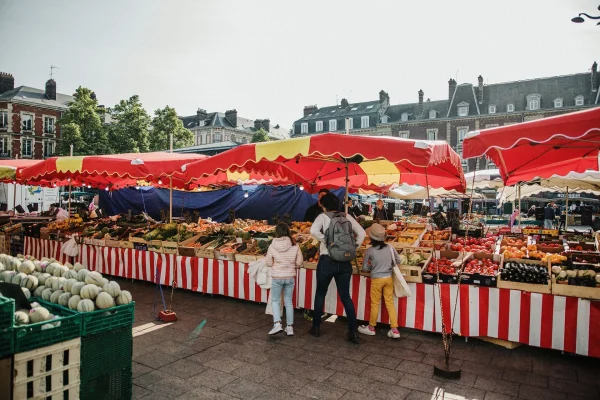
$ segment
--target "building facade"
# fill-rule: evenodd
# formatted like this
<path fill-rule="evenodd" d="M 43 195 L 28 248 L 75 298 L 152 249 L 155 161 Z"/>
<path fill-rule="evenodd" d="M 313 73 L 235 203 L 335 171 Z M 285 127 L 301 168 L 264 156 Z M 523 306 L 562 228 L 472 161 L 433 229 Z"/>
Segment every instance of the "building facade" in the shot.
<path fill-rule="evenodd" d="M 268 133 L 270 138 L 274 140 L 289 138 L 291 130 L 282 128 L 278 125 L 272 126 L 269 119 L 258 119 L 254 120 L 238 117 L 236 109 L 229 110 L 224 113 L 216 112 L 209 113 L 202 109 L 198 109 L 196 115 L 191 116 L 179 117 L 183 122 L 184 127 L 192 131 L 195 136 L 195 145 L 200 145 L 224 142 L 233 142 L 239 144 L 250 143 L 253 135 L 256 131 L 262 128 Z"/>
<path fill-rule="evenodd" d="M 47 81 L 44 90 L 25 86 L 14 87 L 14 79 L 12 75 L 0 72 L 0 158 L 24 158 L 41 159 L 53 156 L 55 152 L 57 142 L 60 138 L 60 129 L 57 123 L 63 112 L 68 109 L 68 104 L 75 99 L 71 96 L 57 93 L 56 88 L 56 82 L 52 79 Z"/>
<path fill-rule="evenodd" d="M 458 84 L 453 78 L 448 81 L 448 98 L 441 100 L 424 100 L 424 91 L 418 91 L 418 101 L 413 103 L 390 105 L 388 93 L 381 91 L 378 101 L 351 104 L 344 98 L 340 105 L 320 108 L 315 105 L 304 107 L 304 116 L 293 124 L 293 137 L 326 132 L 344 133 L 347 127 L 351 134 L 382 135 L 425 140 L 446 140 L 458 153 L 462 155 L 462 142 L 469 131 L 514 124 L 575 111 L 600 105 L 599 90 L 600 77 L 595 61 L 589 72 L 576 74 L 493 84 L 485 84 L 482 76 L 478 76 L 477 85 L 469 83 Z M 477 169 L 496 168 L 491 161 L 471 159 L 462 161 L 465 172 Z"/>

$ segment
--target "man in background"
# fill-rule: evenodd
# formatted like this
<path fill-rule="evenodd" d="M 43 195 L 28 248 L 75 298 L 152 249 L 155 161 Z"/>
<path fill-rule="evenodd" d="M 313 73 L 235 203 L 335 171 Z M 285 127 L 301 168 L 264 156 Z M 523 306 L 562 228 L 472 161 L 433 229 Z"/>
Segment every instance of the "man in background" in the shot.
<path fill-rule="evenodd" d="M 544 229 L 553 229 L 553 226 L 556 215 L 555 212 L 553 205 L 550 201 L 544 209 Z"/>
<path fill-rule="evenodd" d="M 325 195 L 331 192 L 327 189 L 321 189 L 318 194 L 318 201 L 307 209 L 303 221 L 306 222 L 314 222 L 318 215 L 319 215 L 323 212 L 320 203 L 320 201 L 324 195 Z"/>
<path fill-rule="evenodd" d="M 377 221 L 378 220 L 392 220 L 391 216 L 389 214 L 388 210 L 384 207 L 384 203 L 382 199 L 378 199 L 380 200 L 377 200 L 376 207 L 373 214 L 373 219 Z"/>

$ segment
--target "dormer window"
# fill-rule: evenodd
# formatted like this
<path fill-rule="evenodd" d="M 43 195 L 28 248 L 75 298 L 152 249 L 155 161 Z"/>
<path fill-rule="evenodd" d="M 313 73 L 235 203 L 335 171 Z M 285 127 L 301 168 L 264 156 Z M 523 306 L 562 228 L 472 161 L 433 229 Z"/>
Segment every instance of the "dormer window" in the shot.
<path fill-rule="evenodd" d="M 383 115 L 381 118 L 381 122 L 385 124 L 386 123 L 388 123 L 388 117 L 387 115 Z"/>
<path fill-rule="evenodd" d="M 408 121 L 408 114 L 405 112 L 401 114 L 401 121 L 404 122 Z"/>
<path fill-rule="evenodd" d="M 301 134 L 307 134 L 308 132 L 308 123 L 301 123 Z"/>
<path fill-rule="evenodd" d="M 556 98 L 554 101 L 554 106 L 555 108 L 559 108 L 563 107 L 563 99 L 561 98 Z"/>
<path fill-rule="evenodd" d="M 507 112 L 514 112 L 515 108 L 513 103 L 509 103 L 508 105 L 507 103 Z"/>
<path fill-rule="evenodd" d="M 316 126 L 315 131 L 318 132 L 322 132 L 323 130 L 323 121 L 316 121 Z"/>
<path fill-rule="evenodd" d="M 575 98 L 575 105 L 578 106 L 583 106 L 584 104 L 584 97 L 580 95 Z"/>
<path fill-rule="evenodd" d="M 536 110 L 540 109 L 541 105 L 541 96 L 538 94 L 531 94 L 527 96 L 527 110 Z"/>
<path fill-rule="evenodd" d="M 495 114 L 496 112 L 496 105 L 489 105 L 488 109 L 488 113 L 491 114 Z"/>
<path fill-rule="evenodd" d="M 435 119 L 436 117 L 436 111 L 434 110 L 430 110 L 429 113 L 429 119 Z"/>
<path fill-rule="evenodd" d="M 332 131 L 336 131 L 337 129 L 337 120 L 330 120 L 329 123 L 329 130 Z"/>
<path fill-rule="evenodd" d="M 469 112 L 469 104 L 465 102 L 462 102 L 458 104 L 458 116 L 468 116 Z"/>

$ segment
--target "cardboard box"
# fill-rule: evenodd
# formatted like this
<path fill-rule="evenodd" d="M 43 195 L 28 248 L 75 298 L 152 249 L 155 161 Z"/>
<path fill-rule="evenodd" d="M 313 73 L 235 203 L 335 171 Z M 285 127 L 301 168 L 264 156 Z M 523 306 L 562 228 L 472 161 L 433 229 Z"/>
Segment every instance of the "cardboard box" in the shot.
<path fill-rule="evenodd" d="M 502 280 L 500 273 L 497 278 L 497 287 L 500 288 L 518 290 L 529 292 L 538 293 L 551 294 L 552 290 L 552 282 L 550 279 L 547 284 L 535 284 L 518 282 L 506 281 Z M 509 262 L 515 262 L 527 264 L 532 265 L 541 265 L 546 267 L 548 271 L 548 274 L 551 274 L 550 264 L 547 262 L 538 261 L 534 260 L 518 259 L 504 259 L 503 262 L 502 267 Z"/>
<path fill-rule="evenodd" d="M 461 283 L 481 286 L 488 287 L 496 287 L 498 278 L 498 271 L 494 276 L 479 274 L 480 273 L 469 274 L 464 272 L 460 274 Z M 478 253 L 474 253 L 472 258 L 480 260 L 485 259 L 489 259 L 499 264 L 499 269 L 503 264 L 503 255 L 494 254 Z"/>
<path fill-rule="evenodd" d="M 596 300 L 600 300 L 600 287 L 593 287 L 579 286 L 566 284 L 562 284 L 557 282 L 555 276 L 552 276 L 552 294 L 557 295 L 571 297 L 576 297 L 586 299 Z"/>

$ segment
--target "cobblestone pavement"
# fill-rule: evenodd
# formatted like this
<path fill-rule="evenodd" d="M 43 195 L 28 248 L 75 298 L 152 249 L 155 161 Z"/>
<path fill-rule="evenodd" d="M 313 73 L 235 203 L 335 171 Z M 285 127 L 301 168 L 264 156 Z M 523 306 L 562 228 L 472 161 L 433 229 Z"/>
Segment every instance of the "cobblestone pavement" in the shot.
<path fill-rule="evenodd" d="M 587 358 L 524 346 L 510 350 L 474 339 L 465 344 L 464 339 L 454 338 L 452 362 L 462 368 L 462 378 L 456 382 L 433 377 L 433 364 L 443 360 L 441 336 L 412 330 L 401 330 L 402 338 L 398 340 L 387 339 L 387 327 L 380 327 L 375 337 L 363 337 L 359 346 L 344 341 L 345 319 L 323 323 L 321 336 L 317 338 L 308 335 L 309 323 L 296 312 L 295 337 L 280 335 L 271 338 L 267 333 L 272 326 L 271 316 L 265 314 L 264 305 L 222 297 L 176 290 L 172 309 L 177 313 L 178 321 L 168 326 L 163 326 L 153 318 L 153 304 L 156 288 L 150 283 L 121 281 L 121 286 L 131 291 L 136 302 L 133 357 L 134 399 L 279 399 L 474 399 L 496 400 L 521 399 L 574 400 L 600 398 L 600 360 Z M 167 302 L 171 290 L 164 289 Z M 202 330 L 197 328 L 205 320 Z"/>

